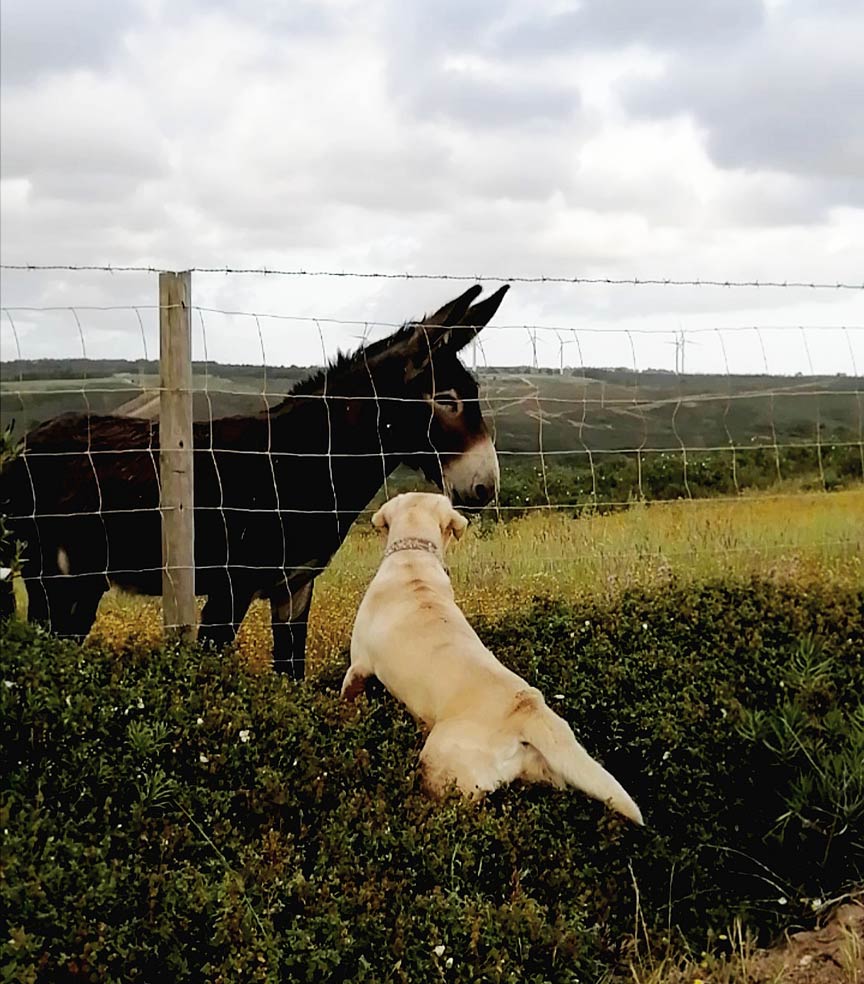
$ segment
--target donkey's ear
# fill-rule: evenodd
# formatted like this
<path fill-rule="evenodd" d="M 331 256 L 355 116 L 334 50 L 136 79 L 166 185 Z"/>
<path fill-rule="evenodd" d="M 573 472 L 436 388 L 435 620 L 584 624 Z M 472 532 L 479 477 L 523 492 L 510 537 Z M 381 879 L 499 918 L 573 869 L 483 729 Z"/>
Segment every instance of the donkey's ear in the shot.
<path fill-rule="evenodd" d="M 444 305 L 433 314 L 424 318 L 421 323 L 427 326 L 437 326 L 448 327 L 458 324 L 466 323 L 463 318 L 470 308 L 471 303 L 482 291 L 481 285 L 474 285 L 458 297 Z"/>
<path fill-rule="evenodd" d="M 472 302 L 482 291 L 481 285 L 475 285 L 416 324 L 412 340 L 414 350 L 410 359 L 411 365 L 406 376 L 406 381 L 422 372 L 426 367 L 435 353 L 453 342 L 452 327 L 463 324 Z"/>
<path fill-rule="evenodd" d="M 469 307 L 458 324 L 466 326 L 464 329 L 453 332 L 448 344 L 449 348 L 454 351 L 459 351 L 475 338 L 481 329 L 487 325 L 497 311 L 510 285 L 505 284 L 487 298 Z"/>
<path fill-rule="evenodd" d="M 436 352 L 446 348 L 457 352 L 470 342 L 495 314 L 510 285 L 505 285 L 485 300 L 474 305 L 470 303 L 483 289 L 476 285 L 415 326 L 411 342 L 412 352 L 408 359 L 405 377 L 406 382 L 416 377 L 427 368 Z"/>

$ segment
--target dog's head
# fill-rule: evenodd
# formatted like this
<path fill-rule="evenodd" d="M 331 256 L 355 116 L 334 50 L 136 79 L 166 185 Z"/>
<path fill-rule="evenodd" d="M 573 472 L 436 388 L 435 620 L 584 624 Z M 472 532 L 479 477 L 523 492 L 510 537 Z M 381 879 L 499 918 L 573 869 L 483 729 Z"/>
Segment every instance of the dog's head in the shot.
<path fill-rule="evenodd" d="M 411 537 L 426 538 L 437 542 L 440 536 L 440 546 L 445 548 L 451 537 L 459 539 L 468 525 L 467 520 L 455 510 L 448 497 L 440 494 L 415 492 L 397 495 L 384 504 L 372 517 L 372 526 L 396 537 Z"/>

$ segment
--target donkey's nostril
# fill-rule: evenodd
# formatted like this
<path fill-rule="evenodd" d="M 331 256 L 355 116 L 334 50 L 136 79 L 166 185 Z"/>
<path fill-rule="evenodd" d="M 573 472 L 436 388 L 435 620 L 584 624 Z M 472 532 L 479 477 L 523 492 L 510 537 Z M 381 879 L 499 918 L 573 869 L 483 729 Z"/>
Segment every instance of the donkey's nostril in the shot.
<path fill-rule="evenodd" d="M 491 496 L 490 491 L 486 485 L 481 483 L 479 483 L 474 486 L 473 490 L 476 500 L 482 504 L 486 504 L 490 500 Z"/>

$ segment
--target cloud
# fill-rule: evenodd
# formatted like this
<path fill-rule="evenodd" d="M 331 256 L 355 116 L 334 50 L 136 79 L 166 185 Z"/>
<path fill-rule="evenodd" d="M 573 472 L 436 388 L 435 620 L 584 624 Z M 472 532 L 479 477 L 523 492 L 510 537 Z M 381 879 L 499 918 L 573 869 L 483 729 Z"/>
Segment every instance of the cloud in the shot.
<path fill-rule="evenodd" d="M 481 131 L 498 128 L 540 128 L 568 123 L 578 115 L 580 104 L 578 89 L 568 78 L 557 78 L 544 72 L 540 64 L 517 64 L 502 58 L 494 37 L 499 26 L 507 21 L 510 5 L 485 1 L 467 7 L 453 0 L 432 4 L 390 4 L 380 26 L 386 51 L 390 95 L 396 105 L 404 107 L 405 113 L 416 119 L 437 119 Z"/>
<path fill-rule="evenodd" d="M 758 29 L 765 19 L 762 0 L 675 0 L 657 0 L 649 4 L 636 0 L 595 0 L 548 6 L 546 12 L 528 0 L 509 4 L 508 14 L 502 17 L 500 27 L 493 33 L 494 45 L 499 52 L 518 57 L 570 53 L 582 50 L 642 45 L 662 51 L 686 49 L 699 51 L 726 46 Z"/>
<path fill-rule="evenodd" d="M 860 170 L 853 104 L 861 85 L 851 77 L 857 7 L 837 2 L 622 3 L 504 2 L 413 4 L 340 0 L 302 4 L 146 0 L 115 6 L 42 1 L 34 7 L 4 0 L 4 70 L 12 81 L 0 94 L 3 130 L 0 240 L 4 261 L 434 272 L 494 275 L 860 280 Z M 526 362 L 525 324 L 665 330 L 672 324 L 857 323 L 853 294 L 519 284 L 497 320 L 517 328 L 488 334 L 489 355 Z M 360 328 L 321 325 L 327 350 L 354 346 L 365 322 L 411 319 L 458 293 L 461 284 L 419 281 L 219 276 L 195 275 L 195 301 L 208 308 L 358 320 Z M 4 274 L 4 304 L 153 306 L 153 275 Z M 267 357 L 286 362 L 318 361 L 323 350 L 315 323 L 265 321 Z M 26 316 L 20 327 L 30 353 L 80 352 L 73 318 Z M 86 318 L 94 353 L 141 349 L 137 313 Z M 256 324 L 213 314 L 206 318 L 215 357 L 228 359 L 239 338 L 251 359 L 258 345 Z M 619 333 L 606 358 L 630 358 Z"/>
<path fill-rule="evenodd" d="M 689 52 L 680 53 L 670 61 L 662 78 L 625 89 L 626 108 L 637 116 L 665 117 L 688 113 L 706 133 L 706 146 L 719 168 L 762 168 L 799 175 L 820 181 L 824 198 L 838 204 L 864 202 L 864 134 L 859 122 L 864 101 L 864 78 L 860 70 L 860 39 L 864 30 L 864 11 L 836 3 L 834 15 L 827 9 L 805 17 L 794 3 L 787 11 L 782 7 L 770 29 L 759 32 L 731 47 L 723 57 L 707 60 Z"/>
<path fill-rule="evenodd" d="M 28 178 L 34 196 L 99 200 L 125 194 L 139 182 L 165 174 L 167 146 L 143 93 L 128 82 L 97 76 L 83 69 L 60 76 L 52 74 L 23 89 L 4 93 L 2 115 L 3 130 L 9 139 L 4 140 L 4 178 Z"/>
<path fill-rule="evenodd" d="M 121 54 L 123 34 L 145 20 L 144 4 L 130 0 L 75 0 L 74 4 L 52 0 L 4 0 L 0 36 L 0 76 L 3 84 L 27 84 L 45 74 L 58 75 L 83 68 L 102 70 Z"/>

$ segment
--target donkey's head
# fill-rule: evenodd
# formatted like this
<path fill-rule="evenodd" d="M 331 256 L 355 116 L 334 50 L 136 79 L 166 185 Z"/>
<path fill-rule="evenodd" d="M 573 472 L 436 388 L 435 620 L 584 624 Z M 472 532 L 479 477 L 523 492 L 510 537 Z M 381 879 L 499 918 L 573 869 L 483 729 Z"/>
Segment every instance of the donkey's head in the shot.
<path fill-rule="evenodd" d="M 461 362 L 458 353 L 473 340 L 494 315 L 507 289 L 506 284 L 485 300 L 471 305 L 482 289 L 476 285 L 423 320 L 407 324 L 367 361 L 374 377 L 379 367 L 387 381 L 382 388 L 389 399 L 382 400 L 382 441 L 408 465 L 420 471 L 460 505 L 485 505 L 496 495 L 500 473 L 495 449 L 481 412 L 477 381 Z"/>

